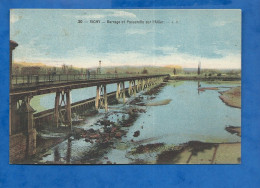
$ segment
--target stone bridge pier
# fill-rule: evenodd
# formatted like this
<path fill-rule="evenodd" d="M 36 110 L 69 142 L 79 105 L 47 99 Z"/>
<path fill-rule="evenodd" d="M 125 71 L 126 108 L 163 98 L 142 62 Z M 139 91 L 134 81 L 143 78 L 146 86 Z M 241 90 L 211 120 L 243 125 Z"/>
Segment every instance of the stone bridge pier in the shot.
<path fill-rule="evenodd" d="M 17 97 L 10 95 L 9 100 L 9 159 L 10 163 L 28 158 L 36 153 L 36 130 L 34 124 L 34 120 L 33 116 L 34 110 L 30 105 L 30 101 L 32 97 L 28 95 Z M 10 40 L 10 91 L 12 88 L 12 71 L 13 51 L 18 45 L 15 41 Z"/>
<path fill-rule="evenodd" d="M 35 112 L 34 110 L 30 105 L 30 101 L 32 97 L 28 96 L 23 96 L 25 97 L 19 98 L 10 97 L 10 116 L 11 118 L 9 135 L 10 141 L 9 145 L 10 145 L 9 155 L 10 161 L 11 163 L 17 161 L 28 158 L 36 153 L 36 130 L 34 124 L 34 120 L 33 113 Z"/>
<path fill-rule="evenodd" d="M 18 44 L 10 40 L 10 83 L 9 112 L 9 127 L 10 149 L 10 162 L 12 163 L 24 160 L 24 159 L 28 158 L 36 153 L 36 131 L 35 124 L 40 125 L 40 122 L 45 122 L 43 126 L 49 123 L 58 128 L 62 124 L 66 124 L 71 130 L 73 121 L 72 116 L 72 112 L 79 111 L 85 111 L 89 108 L 98 110 L 103 108 L 107 113 L 108 109 L 108 98 L 114 100 L 115 94 L 117 100 L 122 99 L 123 103 L 126 103 L 126 92 L 125 83 L 129 82 L 128 92 L 130 96 L 134 95 L 138 92 L 142 90 L 148 89 L 161 82 L 168 76 L 164 74 L 159 75 L 135 74 L 124 75 L 120 77 L 117 75 L 111 77 L 111 75 L 99 75 L 92 78 L 78 77 L 81 75 L 75 75 L 71 78 L 68 74 L 60 75 L 56 75 L 56 79 L 51 80 L 50 75 L 41 75 L 42 78 L 37 75 L 29 75 L 25 76 L 16 75 L 12 75 L 12 52 Z M 55 93 L 54 108 L 36 113 L 30 104 L 32 97 L 51 93 Z M 96 87 L 96 97 L 83 100 L 72 103 L 71 98 L 71 91 L 74 89 L 87 88 L 90 87 Z M 107 84 L 117 84 L 116 92 L 107 93 Z"/>

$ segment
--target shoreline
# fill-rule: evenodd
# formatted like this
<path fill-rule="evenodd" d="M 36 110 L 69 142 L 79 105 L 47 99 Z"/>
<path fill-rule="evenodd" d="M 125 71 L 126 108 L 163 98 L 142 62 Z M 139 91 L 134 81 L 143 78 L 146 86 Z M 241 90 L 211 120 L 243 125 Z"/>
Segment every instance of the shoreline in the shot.
<path fill-rule="evenodd" d="M 53 144 L 48 145 L 48 148 L 39 148 L 39 153 L 37 153 L 33 159 L 20 162 L 23 164 L 30 164 L 34 163 L 41 164 L 67 164 L 65 161 L 59 161 L 55 162 L 51 161 L 40 163 L 40 159 L 47 154 L 49 150 L 55 147 L 60 143 L 66 141 L 69 137 L 73 136 L 75 138 L 72 140 L 82 139 L 94 146 L 90 150 L 87 156 L 93 156 L 89 159 L 82 159 L 79 161 L 75 161 L 69 164 L 99 164 L 99 158 L 108 152 L 107 150 L 115 147 L 114 144 L 121 140 L 121 138 L 125 136 L 128 131 L 128 127 L 132 126 L 140 114 L 147 111 L 139 107 L 138 103 L 142 101 L 143 97 L 136 97 L 130 102 L 130 106 L 122 112 L 128 115 L 128 118 L 120 121 L 120 125 L 117 125 L 115 122 L 108 120 L 104 117 L 99 120 L 95 123 L 100 125 L 99 129 L 95 130 L 90 126 L 88 130 L 81 128 L 79 124 L 78 127 L 74 129 L 73 133 L 68 133 L 64 132 L 65 136 L 61 138 L 52 138 L 48 139 L 48 142 Z M 155 95 L 159 93 L 162 87 L 163 87 L 167 84 L 163 83 L 157 85 L 144 92 L 143 95 Z M 104 132 L 101 132 L 100 129 L 104 129 Z M 112 112 L 111 114 L 116 114 L 116 112 Z"/>
<path fill-rule="evenodd" d="M 236 77 L 220 76 L 216 76 L 208 77 L 195 75 L 193 76 L 180 76 L 176 75 L 178 76 L 172 76 L 168 79 L 171 80 L 179 80 L 186 81 L 184 80 L 189 81 L 241 81 L 241 77 Z"/>
<path fill-rule="evenodd" d="M 241 127 L 233 126 L 229 125 L 231 126 L 228 126 L 224 129 L 227 131 L 232 134 L 236 134 L 237 136 L 241 137 Z"/>
<path fill-rule="evenodd" d="M 237 86 L 239 87 L 234 87 L 228 90 L 223 92 L 219 92 L 221 95 L 219 97 L 225 104 L 231 107 L 237 108 L 241 109 L 241 86 Z"/>
<path fill-rule="evenodd" d="M 241 142 L 229 143 L 212 143 L 196 141 L 192 141 L 178 145 L 173 146 L 162 143 L 144 144 L 132 140 L 128 143 L 124 142 L 124 144 L 130 146 L 132 153 L 126 152 L 127 156 L 125 157 L 130 159 L 130 163 L 117 163 L 120 164 L 239 164 L 241 160 L 241 153 L 239 157 Z M 141 113 L 146 113 L 146 111 L 138 106 L 144 106 L 137 103 L 143 102 L 143 96 L 134 98 L 129 104 L 132 105 L 123 110 L 123 112 L 128 116 L 124 121 L 120 121 L 118 125 L 113 122 L 108 120 L 104 117 L 98 121 L 100 127 L 96 131 L 90 126 L 88 130 L 78 127 L 71 136 L 75 137 L 71 140 L 66 137 L 63 138 L 62 142 L 68 139 L 68 142 L 79 139 L 83 139 L 87 142 L 91 144 L 91 148 L 81 160 L 67 162 L 65 158 L 60 161 L 52 161 L 40 162 L 43 156 L 48 155 L 48 151 L 52 148 L 56 147 L 57 143 L 53 145 L 43 153 L 37 155 L 35 159 L 22 164 L 97 164 L 115 164 L 107 159 L 106 155 L 110 150 L 117 149 L 122 145 L 122 139 L 130 129 L 128 127 L 132 126 Z M 152 97 L 160 92 L 161 89 L 167 84 L 163 83 L 144 92 L 143 95 L 154 95 Z M 220 157 L 229 153 L 230 147 L 237 155 L 228 161 Z M 162 163 L 159 157 L 166 154 L 162 152 L 168 152 L 169 157 L 171 158 L 169 163 Z M 139 159 L 138 155 L 144 155 L 149 154 L 156 155 L 156 157 L 150 160 L 146 161 L 140 157 Z M 200 148 L 204 150 L 198 152 L 199 157 L 191 153 L 190 150 L 196 150 Z M 166 101 L 159 101 L 158 105 L 163 105 Z M 212 156 L 212 158 L 206 160 L 207 156 Z M 181 151 L 177 155 L 175 150 Z M 116 112 L 113 112 L 107 116 L 117 113 Z M 100 129 L 104 129 L 104 132 L 100 132 Z M 196 142 L 198 145 L 193 146 Z M 188 158 L 185 156 L 189 154 Z M 137 156 L 136 160 L 134 156 Z M 136 133 L 137 137 L 138 133 Z"/>
<path fill-rule="evenodd" d="M 241 142 L 214 143 L 203 142 L 195 141 L 190 141 L 190 142 L 168 148 L 168 149 L 164 150 L 158 155 L 156 160 L 156 164 L 241 164 Z"/>

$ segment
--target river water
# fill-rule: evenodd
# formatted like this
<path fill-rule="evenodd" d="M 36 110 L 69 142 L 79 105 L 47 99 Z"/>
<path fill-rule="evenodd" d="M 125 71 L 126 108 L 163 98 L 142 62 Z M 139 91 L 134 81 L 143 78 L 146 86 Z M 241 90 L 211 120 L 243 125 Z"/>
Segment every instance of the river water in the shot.
<path fill-rule="evenodd" d="M 146 96 L 141 93 L 137 94 L 146 98 L 145 102 L 154 103 L 167 99 L 171 100 L 168 104 L 155 106 L 140 106 L 139 108 L 145 109 L 147 113 L 141 113 L 132 126 L 127 129 L 127 134 L 112 148 L 106 153 L 106 157 L 99 160 L 102 164 L 109 160 L 113 163 L 122 164 L 131 163 L 131 159 L 127 156 L 127 152 L 140 143 L 144 144 L 153 143 L 164 143 L 168 145 L 177 145 L 191 141 L 197 141 L 217 143 L 230 142 L 240 142 L 241 138 L 226 131 L 225 127 L 230 125 L 235 126 L 241 126 L 241 109 L 230 107 L 224 104 L 219 98 L 219 91 L 223 91 L 241 84 L 208 82 L 200 82 L 201 87 L 218 87 L 220 90 L 207 90 L 203 92 L 198 92 L 198 82 L 192 81 L 169 81 L 165 87 L 151 100 Z M 86 154 L 94 145 L 82 139 L 79 140 L 65 141 L 50 149 L 46 154 L 39 162 L 55 161 L 55 153 L 59 152 L 59 157 L 65 161 L 68 156 L 68 148 L 69 153 L 70 162 L 77 161 L 87 157 Z M 117 104 L 119 105 L 109 106 L 109 110 L 108 114 L 101 110 L 97 115 L 89 117 L 80 127 L 86 129 L 92 128 L 97 129 L 101 128 L 94 124 L 105 116 L 110 120 L 117 121 L 127 117 L 122 113 L 115 113 L 120 111 L 129 107 L 128 104 Z M 95 88 L 83 89 L 72 91 L 72 100 L 74 102 L 95 96 Z M 44 101 L 54 101 L 54 95 L 46 95 L 40 97 L 31 103 L 36 104 L 41 104 L 38 110 L 52 108 L 53 104 Z M 114 91 L 116 88 L 115 84 L 108 87 L 108 92 Z M 134 131 L 140 131 L 139 137 L 133 137 Z M 134 98 L 130 98 L 129 101 Z"/>
<path fill-rule="evenodd" d="M 33 97 L 31 101 L 31 105 L 37 113 L 45 110 L 54 108 L 55 96 L 57 94 L 53 93 L 50 93 L 52 94 L 46 94 Z M 87 87 L 89 88 L 76 89 L 71 91 L 71 101 L 72 103 L 84 100 L 90 98 L 97 96 L 96 95 L 96 87 Z M 108 84 L 107 86 L 107 90 L 108 94 L 110 92 L 116 91 L 117 85 L 115 84 Z M 130 83 L 126 83 L 124 87 L 128 87 Z"/>

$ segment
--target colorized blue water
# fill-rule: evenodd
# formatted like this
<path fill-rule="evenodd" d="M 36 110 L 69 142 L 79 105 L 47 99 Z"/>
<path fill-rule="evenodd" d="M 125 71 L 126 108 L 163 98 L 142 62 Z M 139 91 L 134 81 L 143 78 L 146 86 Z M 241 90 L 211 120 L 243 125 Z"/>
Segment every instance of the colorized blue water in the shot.
<path fill-rule="evenodd" d="M 54 108 L 55 97 L 56 93 L 53 93 L 49 94 L 41 95 L 33 97 L 31 101 L 31 106 L 37 111 L 34 113 L 40 112 L 45 110 Z M 71 99 L 72 103 L 91 98 L 96 96 L 96 87 L 88 87 L 90 88 L 75 89 L 71 91 Z M 116 91 L 117 85 L 115 84 L 108 84 L 107 86 L 107 90 L 108 94 L 110 92 Z M 130 83 L 126 82 L 124 87 L 128 87 Z"/>
<path fill-rule="evenodd" d="M 133 147 L 135 147 L 134 143 L 138 141 L 142 144 L 155 143 L 164 142 L 162 143 L 176 145 L 190 141 L 196 141 L 220 143 L 227 142 L 240 142 L 241 138 L 226 131 L 225 127 L 230 125 L 235 126 L 241 126 L 241 109 L 230 107 L 224 104 L 220 99 L 219 91 L 227 90 L 229 87 L 233 87 L 240 84 L 231 84 L 211 83 L 201 82 L 201 87 L 220 87 L 219 90 L 208 90 L 198 93 L 198 82 L 192 81 L 170 81 L 153 100 L 149 100 L 150 96 L 143 96 L 148 98 L 146 102 L 158 102 L 167 99 L 171 99 L 169 104 L 158 106 L 139 106 L 146 109 L 146 113 L 141 113 L 139 117 L 129 129 L 127 134 L 118 144 L 115 149 L 111 149 L 106 156 L 111 162 L 122 163 L 129 163 L 132 161 L 127 157 L 127 153 Z M 79 140 L 73 140 L 70 144 L 70 161 L 80 160 L 84 155 L 93 145 L 81 139 Z M 64 141 L 50 150 L 48 156 L 44 157 L 41 161 L 53 161 L 54 157 L 54 151 L 58 149 L 61 158 L 65 159 L 67 154 L 68 141 Z M 75 90 L 72 94 L 72 100 L 81 100 L 85 99 L 83 95 L 91 97 L 95 97 L 95 88 Z M 102 111 L 95 116 L 87 118 L 86 123 L 80 127 L 87 129 L 92 128 L 96 129 L 102 127 L 91 126 L 100 119 L 105 117 L 105 113 Z M 122 115 L 116 116 L 113 112 L 127 107 L 127 105 L 120 104 L 115 106 L 109 106 L 109 120 L 118 118 L 122 120 Z M 140 130 L 140 136 L 133 137 L 134 132 Z M 109 92 L 115 89 L 115 85 L 111 85 Z M 106 163 L 107 159 L 101 162 Z"/>
<path fill-rule="evenodd" d="M 229 142 L 240 141 L 239 137 L 235 135 L 232 135 L 225 130 L 225 126 L 241 126 L 241 109 L 230 107 L 226 105 L 220 100 L 218 91 L 214 90 L 207 90 L 198 94 L 198 83 L 189 81 L 181 83 L 170 84 L 163 88 L 163 89 L 153 102 L 168 99 L 172 100 L 168 105 L 158 106 L 151 106 L 147 107 L 147 113 L 142 114 L 130 129 L 127 135 L 129 140 L 134 138 L 132 136 L 135 131 L 140 130 L 140 137 L 133 139 L 137 141 L 151 138 L 155 138 L 153 142 L 164 142 L 170 144 L 178 144 L 193 140 L 197 140 L 207 142 Z M 223 85 L 218 85 L 207 84 L 202 82 L 201 87 L 220 87 Z M 223 87 L 233 86 L 235 85 L 224 85 Z M 220 89 L 225 91 L 226 88 Z"/>

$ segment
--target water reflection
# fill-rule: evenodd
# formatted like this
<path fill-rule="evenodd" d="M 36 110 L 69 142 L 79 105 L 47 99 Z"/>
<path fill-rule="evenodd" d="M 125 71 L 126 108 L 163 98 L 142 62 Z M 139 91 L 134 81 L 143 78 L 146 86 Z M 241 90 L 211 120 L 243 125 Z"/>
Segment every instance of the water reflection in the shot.
<path fill-rule="evenodd" d="M 59 162 L 60 160 L 60 156 L 59 147 L 55 147 L 54 152 L 54 162 Z"/>
<path fill-rule="evenodd" d="M 198 92 L 198 96 L 200 93 L 200 89 L 201 85 L 199 80 L 198 83 L 198 90 L 197 88 Z"/>
<path fill-rule="evenodd" d="M 71 160 L 71 151 L 72 143 L 70 142 L 72 142 L 70 138 L 68 138 L 67 151 L 66 159 L 66 163 L 69 164 Z"/>
<path fill-rule="evenodd" d="M 167 83 L 168 86 L 172 86 L 175 87 L 180 86 L 185 83 L 183 82 L 185 81 L 183 81 L 169 80 Z"/>
<path fill-rule="evenodd" d="M 31 101 L 31 106 L 38 112 L 44 111 L 45 110 L 54 108 L 55 94 L 56 93 L 49 93 L 51 94 L 46 94 L 33 97 Z M 96 87 L 94 86 L 92 87 L 77 89 L 73 89 L 71 92 L 71 101 L 72 103 L 91 98 L 96 96 Z M 108 94 L 110 92 L 116 91 L 117 87 L 117 85 L 115 84 L 108 84 L 107 86 L 107 90 Z M 129 87 L 129 85 L 126 81 L 125 87 Z"/>

